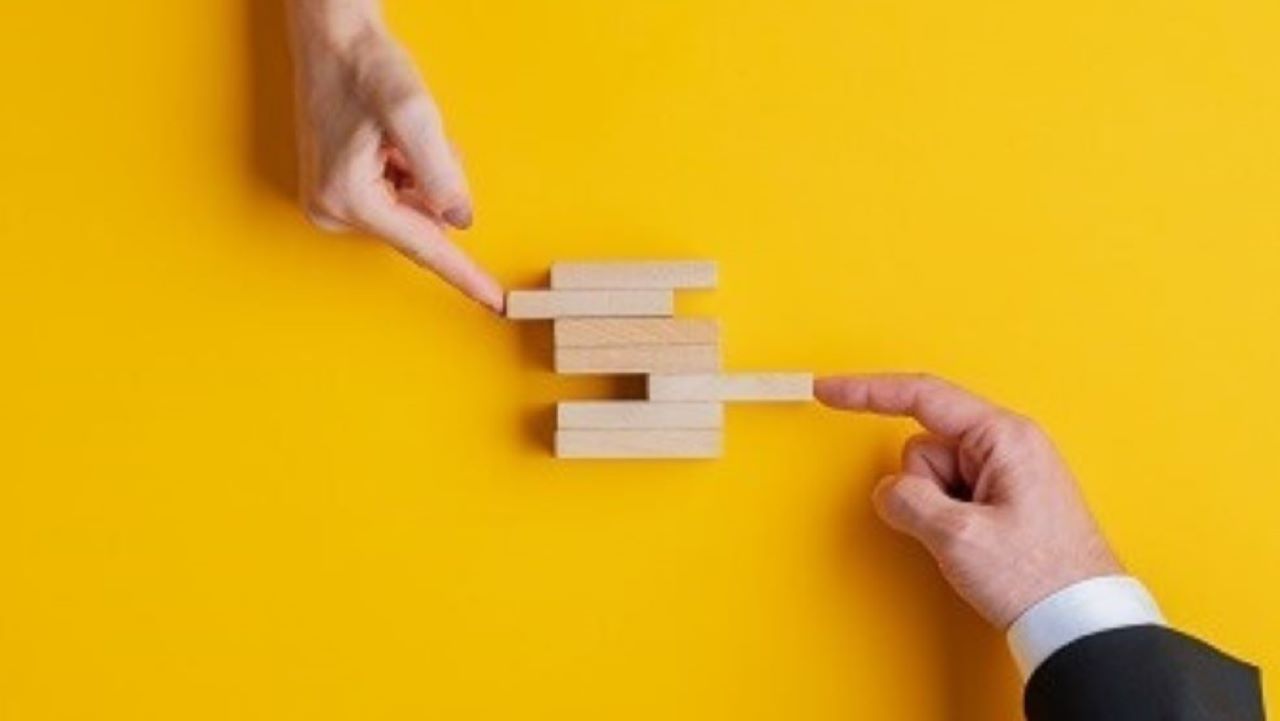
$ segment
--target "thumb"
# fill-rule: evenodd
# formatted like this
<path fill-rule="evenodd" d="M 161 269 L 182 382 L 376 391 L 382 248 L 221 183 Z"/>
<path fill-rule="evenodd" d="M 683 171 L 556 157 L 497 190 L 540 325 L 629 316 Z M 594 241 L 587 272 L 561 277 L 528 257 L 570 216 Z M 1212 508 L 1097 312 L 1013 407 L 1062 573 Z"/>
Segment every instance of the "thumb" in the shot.
<path fill-rule="evenodd" d="M 378 116 L 385 133 L 408 160 L 409 168 L 426 209 L 434 216 L 460 229 L 470 226 L 472 215 L 471 199 L 463 171 L 446 138 L 440 113 L 406 52 L 395 43 L 380 43 L 365 56 L 359 68 L 362 86 Z"/>
<path fill-rule="evenodd" d="M 938 481 L 929 477 L 907 473 L 888 475 L 880 481 L 873 494 L 873 502 L 878 514 L 885 523 L 895 530 L 911 535 L 922 543 L 935 555 L 966 514 L 972 511 L 971 507 L 948 496 Z"/>
<path fill-rule="evenodd" d="M 472 221 L 472 205 L 468 185 L 462 168 L 445 135 L 443 123 L 438 110 L 427 94 L 423 91 L 397 103 L 384 112 L 384 124 L 393 144 L 405 157 L 423 203 L 432 214 L 459 229 L 469 227 Z"/>

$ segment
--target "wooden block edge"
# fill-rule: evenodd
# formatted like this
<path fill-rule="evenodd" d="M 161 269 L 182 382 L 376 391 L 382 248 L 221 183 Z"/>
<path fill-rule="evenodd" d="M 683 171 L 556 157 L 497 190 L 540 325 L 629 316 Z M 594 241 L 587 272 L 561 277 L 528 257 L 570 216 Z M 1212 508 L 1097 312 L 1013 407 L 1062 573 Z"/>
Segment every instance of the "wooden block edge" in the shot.
<path fill-rule="evenodd" d="M 716 289 L 719 279 L 719 265 L 717 261 L 708 259 L 619 259 L 615 260 L 577 260 L 553 262 L 550 269 L 549 284 L 552 289 L 574 290 L 643 289 L 695 290 Z M 578 281 L 571 278 L 574 271 L 593 266 L 599 267 L 616 266 L 618 271 L 623 271 L 623 266 L 664 266 L 675 268 L 682 266 L 693 266 L 693 276 L 704 276 L 688 282 L 660 283 L 630 283 L 610 284 Z"/>
<path fill-rule="evenodd" d="M 623 346 L 584 347 L 580 346 L 558 346 L 553 349 L 553 368 L 557 374 L 566 375 L 667 375 L 718 374 L 723 364 L 721 348 L 718 344 L 646 344 Z M 686 354 L 699 353 L 691 358 L 686 358 L 685 369 L 663 371 L 654 367 L 655 363 L 607 367 L 603 364 L 584 364 L 572 367 L 563 359 L 568 356 L 611 353 L 618 354 L 634 349 L 654 350 L 669 349 Z"/>
<path fill-rule="evenodd" d="M 555 443 L 554 454 L 557 459 L 574 460 L 710 460 L 722 457 L 724 449 L 724 433 L 722 429 L 643 430 L 589 430 L 568 429 L 555 431 Z M 643 433 L 656 433 L 699 437 L 705 441 L 709 441 L 707 449 L 666 453 L 657 450 L 641 452 L 632 451 L 568 452 L 564 447 L 566 440 L 572 436 L 599 435 L 629 435 Z"/>
<path fill-rule="evenodd" d="M 561 401 L 556 403 L 556 430 L 723 430 L 725 421 L 724 404 L 717 402 L 673 402 L 661 403 L 644 400 L 628 400 L 581 400 Z M 693 422 L 659 423 L 639 421 L 635 424 L 591 425 L 572 417 L 573 407 L 590 405 L 607 406 L 611 405 L 624 406 L 658 406 L 664 409 L 683 410 L 692 415 L 704 414 L 709 418 L 705 421 Z"/>
<path fill-rule="evenodd" d="M 813 388 L 815 373 L 802 371 L 759 371 L 753 372 L 705 373 L 673 373 L 657 372 L 646 374 L 646 399 L 655 402 L 692 402 L 696 401 L 730 403 L 794 403 L 811 402 L 815 399 Z M 802 381 L 806 390 L 801 393 L 762 393 L 758 395 L 738 395 L 715 388 L 716 382 L 727 379 L 743 380 L 754 376 L 760 377 L 785 376 L 787 380 Z M 705 380 L 705 384 L 712 387 L 706 393 L 677 393 L 655 389 L 654 381 L 665 377 L 682 378 L 694 383 Z"/>

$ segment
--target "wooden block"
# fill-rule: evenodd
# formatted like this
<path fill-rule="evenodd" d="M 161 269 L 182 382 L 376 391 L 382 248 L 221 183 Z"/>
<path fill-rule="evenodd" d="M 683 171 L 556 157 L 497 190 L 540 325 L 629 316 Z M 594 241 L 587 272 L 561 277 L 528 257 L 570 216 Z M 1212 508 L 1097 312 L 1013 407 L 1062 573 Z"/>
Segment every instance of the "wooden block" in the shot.
<path fill-rule="evenodd" d="M 506 310 L 507 317 L 514 319 L 550 319 L 564 317 L 650 316 L 669 317 L 674 313 L 674 293 L 669 290 L 519 290 L 507 293 Z"/>
<path fill-rule="evenodd" d="M 555 437 L 555 455 L 560 458 L 632 459 L 663 458 L 683 459 L 719 457 L 722 453 L 723 437 L 721 430 L 557 430 Z"/>
<path fill-rule="evenodd" d="M 574 318 L 556 320 L 554 326 L 555 346 L 560 347 L 599 347 L 641 345 L 664 345 L 715 344 L 719 342 L 720 328 L 717 320 L 710 318 Z"/>
<path fill-rule="evenodd" d="M 723 405 L 718 403 L 656 403 L 644 401 L 576 401 L 557 403 L 557 429 L 563 430 L 584 429 L 718 429 L 723 427 Z"/>
<path fill-rule="evenodd" d="M 648 398 L 652 401 L 809 401 L 813 399 L 813 375 L 809 373 L 734 373 L 730 374 L 653 374 L 648 377 Z"/>
<path fill-rule="evenodd" d="M 677 260 L 671 261 L 577 262 L 561 262 L 553 264 L 551 270 L 551 288 L 556 289 L 684 289 L 714 288 L 717 281 L 717 267 L 715 262 L 703 260 Z"/>
<path fill-rule="evenodd" d="M 700 345 L 645 345 L 590 348 L 559 347 L 555 349 L 555 372 L 565 374 L 688 373 L 702 373 L 718 371 L 720 367 L 720 351 L 718 345 L 704 344 Z"/>

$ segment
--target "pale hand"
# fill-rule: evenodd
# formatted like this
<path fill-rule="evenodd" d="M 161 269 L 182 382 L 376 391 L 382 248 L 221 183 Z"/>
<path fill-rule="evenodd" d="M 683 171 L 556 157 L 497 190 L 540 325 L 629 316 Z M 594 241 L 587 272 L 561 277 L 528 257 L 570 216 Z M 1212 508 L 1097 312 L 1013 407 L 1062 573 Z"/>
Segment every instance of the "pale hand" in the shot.
<path fill-rule="evenodd" d="M 1124 572 L 1086 506 L 1073 476 L 1047 436 L 1032 421 L 990 403 L 938 378 L 914 375 L 857 375 L 819 379 L 815 391 L 821 401 L 832 408 L 914 417 L 927 431 L 910 439 L 902 451 L 901 471 L 881 480 L 873 496 L 878 513 L 891 527 L 915 537 L 926 547 L 955 591 L 995 627 L 1005 629 L 1032 604 L 1075 582 L 1092 577 Z"/>
<path fill-rule="evenodd" d="M 448 225 L 462 230 L 472 223 L 472 203 L 463 169 L 445 135 L 441 117 L 410 59 L 383 27 L 376 0 L 290 0 L 290 19 L 297 80 L 301 194 L 306 214 L 318 227 L 334 231 L 355 229 L 381 237 L 405 255 L 428 268 L 478 302 L 500 312 L 503 306 L 503 288 L 445 235 Z"/>

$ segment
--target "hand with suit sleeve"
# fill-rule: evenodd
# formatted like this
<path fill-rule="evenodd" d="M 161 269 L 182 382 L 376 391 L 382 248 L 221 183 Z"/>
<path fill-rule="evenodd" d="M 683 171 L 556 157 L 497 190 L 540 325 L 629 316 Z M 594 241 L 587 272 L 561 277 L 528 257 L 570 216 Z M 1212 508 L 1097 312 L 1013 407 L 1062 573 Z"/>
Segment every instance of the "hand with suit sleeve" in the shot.
<path fill-rule="evenodd" d="M 474 300 L 499 313 L 503 307 L 502 287 L 447 236 L 448 229 L 464 230 L 472 224 L 472 202 L 464 170 L 447 137 L 440 112 L 408 56 L 383 25 L 379 0 L 287 0 L 296 79 L 301 196 L 306 215 L 320 228 L 333 231 L 359 230 L 381 238 L 394 248 L 430 270 Z"/>
<path fill-rule="evenodd" d="M 881 480 L 873 497 L 878 512 L 889 525 L 918 539 L 936 559 L 944 577 L 979 614 L 997 628 L 1006 628 L 1028 607 L 1051 593 L 1086 578 L 1124 573 L 1090 514 L 1070 472 L 1047 436 L 1031 420 L 1000 408 L 943 381 L 934 378 L 892 375 L 821 379 L 816 386 L 819 399 L 831 407 L 915 417 L 925 430 L 910 439 L 903 449 L 900 471 Z"/>
<path fill-rule="evenodd" d="M 1166 626 L 1154 601 L 1140 583 L 1127 575 L 1092 517 L 1070 471 L 1045 433 L 1033 422 L 938 378 L 890 374 L 824 378 L 815 385 L 818 398 L 832 408 L 915 418 L 924 428 L 903 448 L 900 471 L 881 479 L 872 497 L 878 513 L 888 525 L 917 539 L 935 559 L 944 578 L 985 620 L 1007 633 L 1017 663 L 1028 680 L 1024 702 L 1030 721 L 1130 719 L 1206 720 L 1264 718 L 1256 670 Z"/>

